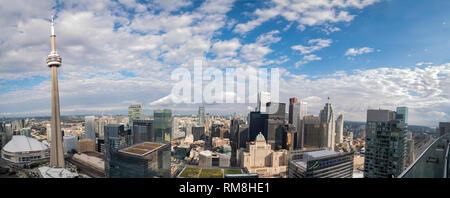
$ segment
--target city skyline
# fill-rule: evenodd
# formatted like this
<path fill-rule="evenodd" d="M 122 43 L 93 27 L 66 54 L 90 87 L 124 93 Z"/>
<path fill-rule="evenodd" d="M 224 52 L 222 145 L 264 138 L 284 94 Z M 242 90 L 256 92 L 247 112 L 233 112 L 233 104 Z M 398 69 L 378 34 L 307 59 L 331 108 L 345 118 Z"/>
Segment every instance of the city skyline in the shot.
<path fill-rule="evenodd" d="M 0 21 L 6 28 L 0 35 L 0 116 L 50 115 L 50 78 L 42 59 L 48 51 L 48 13 L 55 11 L 60 54 L 65 57 L 65 65 L 60 71 L 61 115 L 92 114 L 126 114 L 128 107 L 131 103 L 143 103 L 144 112 L 156 109 L 169 108 L 175 112 L 197 112 L 199 104 L 187 105 L 174 105 L 163 99 L 170 94 L 166 87 L 171 87 L 170 72 L 177 67 L 192 67 L 194 58 L 204 58 L 208 66 L 220 68 L 249 66 L 266 68 L 279 67 L 282 72 L 280 83 L 280 102 L 287 103 L 289 98 L 296 97 L 308 103 L 308 111 L 316 115 L 330 97 L 336 115 L 343 114 L 346 120 L 365 121 L 366 109 L 393 109 L 397 106 L 409 106 L 409 124 L 436 126 L 439 121 L 448 121 L 450 113 L 450 60 L 446 56 L 450 49 L 450 43 L 443 42 L 450 31 L 448 21 L 450 14 L 445 10 L 448 6 L 416 1 L 407 2 L 378 0 L 356 1 L 305 1 L 304 7 L 289 1 L 267 1 L 263 2 L 233 1 L 202 1 L 196 2 L 180 1 L 171 4 L 156 1 L 152 4 L 143 4 L 133 1 L 71 2 L 73 1 L 36 3 L 10 2 L 0 5 L 0 9 L 4 16 Z M 228 114 L 245 112 L 257 104 L 224 104 L 220 105 L 205 105 L 206 111 Z M 19 54 L 26 54 L 26 58 L 19 58 Z M 420 24 L 424 28 L 419 28 L 414 23 Z M 238 108 L 225 108 L 231 105 Z M 156 24 L 150 27 L 146 23 Z"/>

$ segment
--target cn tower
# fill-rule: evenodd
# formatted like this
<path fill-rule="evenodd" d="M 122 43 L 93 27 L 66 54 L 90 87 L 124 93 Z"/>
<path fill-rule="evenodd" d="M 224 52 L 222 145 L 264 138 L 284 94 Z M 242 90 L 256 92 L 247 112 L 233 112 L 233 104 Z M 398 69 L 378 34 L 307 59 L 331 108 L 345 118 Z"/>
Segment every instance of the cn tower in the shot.
<path fill-rule="evenodd" d="M 52 102 L 51 115 L 52 113 L 51 122 L 51 148 L 50 165 L 51 167 L 64 168 L 64 158 L 62 140 L 61 126 L 60 115 L 59 92 L 58 85 L 58 67 L 60 67 L 62 62 L 60 55 L 56 52 L 55 37 L 56 37 L 54 27 L 54 17 L 52 14 L 51 19 L 51 46 L 52 50 L 46 59 L 47 65 L 51 68 L 52 72 L 52 93 L 51 91 Z"/>

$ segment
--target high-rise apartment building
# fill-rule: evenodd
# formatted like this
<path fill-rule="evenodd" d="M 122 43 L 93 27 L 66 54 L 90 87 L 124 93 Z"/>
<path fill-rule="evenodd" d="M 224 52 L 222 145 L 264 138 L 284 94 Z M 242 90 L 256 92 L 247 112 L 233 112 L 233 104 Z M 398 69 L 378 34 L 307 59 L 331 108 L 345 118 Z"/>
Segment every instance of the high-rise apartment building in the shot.
<path fill-rule="evenodd" d="M 142 104 L 131 104 L 128 109 L 128 115 L 129 119 L 128 124 L 131 129 L 134 120 L 141 120 L 142 118 L 142 108 L 143 110 Z"/>
<path fill-rule="evenodd" d="M 381 110 L 368 110 L 367 113 L 365 153 L 364 172 L 364 177 L 369 178 L 387 178 L 396 177 L 401 174 L 405 167 L 406 147 L 406 129 L 407 123 L 405 123 L 406 117 L 398 115 L 404 115 L 407 110 L 398 113 L 393 111 L 379 109 Z"/>
<path fill-rule="evenodd" d="M 87 139 L 90 139 L 95 141 L 96 136 L 95 135 L 95 116 L 86 116 L 85 119 L 85 136 L 83 136 Z"/>
<path fill-rule="evenodd" d="M 205 108 L 204 106 L 200 106 L 198 111 L 199 123 L 200 126 L 205 126 Z"/>

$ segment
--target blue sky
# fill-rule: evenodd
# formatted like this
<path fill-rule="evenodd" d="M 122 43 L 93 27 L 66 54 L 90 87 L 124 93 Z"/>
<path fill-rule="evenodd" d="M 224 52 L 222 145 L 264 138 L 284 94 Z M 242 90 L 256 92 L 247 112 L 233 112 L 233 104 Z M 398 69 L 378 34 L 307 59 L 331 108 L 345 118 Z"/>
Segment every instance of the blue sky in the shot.
<path fill-rule="evenodd" d="M 63 58 L 63 65 L 60 70 L 61 114 L 126 114 L 128 105 L 135 102 L 143 103 L 146 114 L 157 108 L 170 108 L 181 114 L 196 112 L 198 105 L 176 105 L 167 100 L 174 82 L 170 82 L 170 72 L 179 67 L 192 67 L 194 59 L 203 57 L 209 67 L 223 68 L 228 67 L 244 68 L 248 67 L 279 68 L 283 71 L 280 87 L 281 100 L 287 102 L 289 97 L 296 97 L 309 103 L 309 114 L 316 115 L 330 96 L 336 112 L 344 114 L 346 120 L 364 121 L 366 108 L 382 108 L 393 109 L 397 106 L 409 106 L 411 123 L 434 126 L 440 121 L 448 121 L 450 117 L 450 38 L 450 2 L 442 0 L 277 0 L 255 1 L 245 0 L 189 1 L 185 0 L 149 1 L 140 0 L 58 1 L 35 2 L 31 1 L 9 1 L 0 5 L 0 25 L 5 28 L 0 33 L 0 116 L 50 115 L 50 70 L 45 65 L 45 57 L 49 52 L 49 13 L 56 12 L 57 49 Z M 207 106 L 207 111 L 214 113 L 245 113 L 251 104 L 241 104 L 238 108 L 222 105 Z"/>

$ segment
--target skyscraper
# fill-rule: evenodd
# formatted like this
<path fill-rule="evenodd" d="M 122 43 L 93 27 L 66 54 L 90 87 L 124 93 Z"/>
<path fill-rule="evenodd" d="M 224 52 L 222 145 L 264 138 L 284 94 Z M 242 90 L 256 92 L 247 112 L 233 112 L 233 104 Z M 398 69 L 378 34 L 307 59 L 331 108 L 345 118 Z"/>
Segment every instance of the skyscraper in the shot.
<path fill-rule="evenodd" d="M 200 106 L 198 111 L 199 123 L 200 126 L 205 126 L 205 108 L 204 106 Z"/>
<path fill-rule="evenodd" d="M 406 107 L 397 107 L 396 112 L 396 117 L 395 119 L 403 121 L 403 122 L 408 123 L 408 108 Z"/>
<path fill-rule="evenodd" d="M 110 163 L 114 152 L 120 149 L 120 140 L 119 135 L 120 133 L 124 133 L 124 126 L 119 124 L 110 124 L 106 125 L 104 130 L 105 132 L 105 140 L 104 144 L 105 150 L 105 177 L 109 178 L 110 176 L 110 170 L 109 172 L 110 167 Z"/>
<path fill-rule="evenodd" d="M 265 109 L 267 113 L 259 112 L 250 112 L 249 141 L 254 141 L 258 134 L 261 133 L 266 137 L 267 143 L 271 145 L 274 150 L 277 150 L 285 147 L 286 139 L 286 129 L 285 120 L 286 103 L 278 103 L 268 102 Z"/>
<path fill-rule="evenodd" d="M 327 147 L 327 137 L 325 129 L 326 124 L 322 123 L 319 117 L 317 117 L 312 115 L 310 116 L 305 116 L 302 122 L 302 132 L 301 136 L 302 142 L 298 143 L 302 146 L 299 148 L 323 148 Z"/>
<path fill-rule="evenodd" d="M 257 106 L 256 111 L 258 112 L 265 113 L 266 111 L 266 104 L 271 101 L 271 94 L 268 92 L 259 92 L 258 95 L 257 102 Z"/>
<path fill-rule="evenodd" d="M 336 136 L 335 141 L 336 141 L 335 143 L 339 144 L 343 143 L 343 130 L 344 122 L 343 118 L 344 119 L 342 114 L 340 114 L 337 119 L 336 122 Z"/>
<path fill-rule="evenodd" d="M 303 101 L 301 101 L 299 102 L 294 104 L 293 111 L 293 124 L 295 127 L 297 131 L 297 135 L 296 140 L 297 144 L 293 146 L 295 147 L 295 149 L 301 148 L 302 147 L 301 143 L 304 141 L 301 138 L 303 137 L 302 124 L 302 122 L 307 113 L 307 103 Z"/>
<path fill-rule="evenodd" d="M 294 115 L 294 113 L 298 113 L 300 112 L 295 112 L 294 109 L 294 105 L 298 103 L 298 99 L 295 97 L 289 99 L 289 124 L 294 124 L 294 118 L 297 118 L 298 120 L 299 115 Z"/>
<path fill-rule="evenodd" d="M 371 178 L 385 178 L 396 177 L 401 174 L 405 167 L 406 143 L 406 127 L 407 123 L 404 122 L 404 117 L 398 116 L 395 111 L 381 110 L 368 110 L 367 112 L 366 135 L 364 173 L 364 177 Z M 404 111 L 399 113 L 404 115 Z"/>
<path fill-rule="evenodd" d="M 85 119 L 85 137 L 86 139 L 90 139 L 95 141 L 96 136 L 95 135 L 95 116 L 86 116 Z"/>
<path fill-rule="evenodd" d="M 128 115 L 129 119 L 128 124 L 131 129 L 133 122 L 133 120 L 138 120 L 142 119 L 142 104 L 131 104 L 128 109 Z"/>
<path fill-rule="evenodd" d="M 162 110 L 154 110 L 154 124 L 155 142 L 168 143 L 170 143 L 171 139 L 172 125 L 172 113 L 170 109 L 166 109 Z"/>
<path fill-rule="evenodd" d="M 327 147 L 331 150 L 334 150 L 335 140 L 335 122 L 333 109 L 331 104 L 328 100 L 328 103 L 325 104 L 324 109 L 323 108 L 320 112 L 320 118 L 321 124 L 325 124 L 326 143 Z"/>
<path fill-rule="evenodd" d="M 153 142 L 154 140 L 153 124 L 153 120 L 135 120 L 133 121 L 132 132 L 132 140 L 133 140 L 132 144 L 138 144 L 144 142 Z"/>
<path fill-rule="evenodd" d="M 61 67 L 62 60 L 60 56 L 56 50 L 55 37 L 56 37 L 54 27 L 54 18 L 52 14 L 51 31 L 51 46 L 52 50 L 50 54 L 46 59 L 47 65 L 51 68 L 52 72 L 52 91 L 51 95 L 52 99 L 52 103 L 51 114 L 52 114 L 51 121 L 51 149 L 50 166 L 60 168 L 64 168 L 64 157 L 62 141 L 62 136 L 61 129 L 59 97 L 58 78 L 58 67 Z"/>

